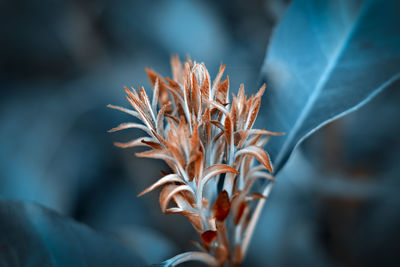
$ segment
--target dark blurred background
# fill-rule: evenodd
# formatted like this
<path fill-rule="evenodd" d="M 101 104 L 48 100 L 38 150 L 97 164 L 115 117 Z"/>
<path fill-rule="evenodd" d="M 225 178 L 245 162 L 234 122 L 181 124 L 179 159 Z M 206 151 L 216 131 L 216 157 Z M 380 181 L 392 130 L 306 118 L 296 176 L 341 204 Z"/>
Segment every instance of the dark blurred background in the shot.
<path fill-rule="evenodd" d="M 134 250 L 143 252 L 149 263 L 155 263 L 181 252 L 195 249 L 188 240 L 197 238 L 189 223 L 182 216 L 161 214 L 157 192 L 136 199 L 138 193 L 161 176 L 159 170 L 167 167 L 156 161 L 136 158 L 133 150 L 123 150 L 113 146 L 113 141 L 127 141 L 141 134 L 134 130 L 110 135 L 107 130 L 132 118 L 122 113 L 107 109 L 106 104 L 128 106 L 122 86 L 150 88 L 144 69 L 149 66 L 163 75 L 170 76 L 169 61 L 171 54 L 178 54 L 183 60 L 188 53 L 193 60 L 204 62 L 214 78 L 221 62 L 226 63 L 232 92 L 236 92 L 241 82 L 251 93 L 259 88 L 259 75 L 273 27 L 291 2 L 287 0 L 215 1 L 127 1 L 91 0 L 85 1 L 15 0 L 0 2 L 0 192 L 2 198 L 37 202 L 99 230 L 115 234 Z M 258 226 L 244 266 L 399 266 L 400 210 L 399 150 L 400 86 L 395 84 L 357 112 L 330 124 L 307 140 L 293 156 L 279 176 Z M 268 122 L 257 121 L 259 127 L 268 128 Z"/>

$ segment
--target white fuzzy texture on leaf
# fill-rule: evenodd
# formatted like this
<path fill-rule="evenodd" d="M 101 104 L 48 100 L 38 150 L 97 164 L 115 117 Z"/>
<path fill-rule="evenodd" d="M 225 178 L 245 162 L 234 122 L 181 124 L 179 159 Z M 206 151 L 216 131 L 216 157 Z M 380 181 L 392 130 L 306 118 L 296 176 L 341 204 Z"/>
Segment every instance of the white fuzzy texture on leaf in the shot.
<path fill-rule="evenodd" d="M 162 185 L 169 183 L 177 182 L 178 183 L 184 183 L 183 179 L 177 174 L 170 174 L 165 176 L 160 179 L 155 183 L 144 190 L 140 193 L 139 192 L 138 196 L 141 196 L 153 190 Z"/>
<path fill-rule="evenodd" d="M 236 153 L 236 157 L 241 156 L 239 155 L 247 154 L 253 156 L 258 160 L 272 173 L 273 173 L 273 170 L 271 162 L 269 157 L 266 151 L 265 152 L 262 148 L 255 146 L 249 146 L 240 150 Z"/>
<path fill-rule="evenodd" d="M 183 191 L 187 191 L 195 195 L 194 191 L 193 190 L 190 186 L 186 185 L 179 185 L 181 186 L 177 186 L 169 192 L 168 193 L 166 197 L 160 200 L 161 204 L 161 208 L 163 212 L 165 212 L 167 208 L 169 202 L 174 195 L 178 193 Z"/>

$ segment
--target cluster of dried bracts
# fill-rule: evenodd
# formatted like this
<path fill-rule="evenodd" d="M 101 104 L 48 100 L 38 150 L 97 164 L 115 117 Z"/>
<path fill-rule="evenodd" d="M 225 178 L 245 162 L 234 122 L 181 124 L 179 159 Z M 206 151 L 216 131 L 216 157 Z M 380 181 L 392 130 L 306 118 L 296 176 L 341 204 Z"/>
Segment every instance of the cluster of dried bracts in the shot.
<path fill-rule="evenodd" d="M 182 65 L 177 56 L 171 59 L 172 71 L 172 79 L 163 77 L 148 68 L 147 73 L 153 86 L 153 97 L 151 102 L 143 88 L 139 90 L 125 88 L 128 99 L 134 110 L 127 109 L 111 105 L 109 107 L 123 111 L 139 119 L 141 123 L 130 122 L 122 124 L 110 131 L 116 131 L 129 128 L 139 128 L 149 135 L 126 143 L 116 143 L 116 145 L 125 148 L 137 146 L 145 146 L 151 149 L 136 156 L 165 160 L 170 168 L 170 172 L 138 195 L 142 195 L 162 186 L 160 197 L 160 203 L 163 213 L 182 213 L 191 223 L 200 236 L 202 252 L 189 252 L 181 254 L 165 262 L 173 266 L 186 260 L 200 260 L 212 265 L 237 265 L 242 261 L 254 226 L 254 203 L 265 197 L 253 187 L 255 180 L 259 178 L 273 180 L 273 169 L 268 155 L 262 148 L 268 140 L 269 136 L 282 134 L 252 128 L 258 113 L 265 86 L 249 98 L 245 95 L 243 85 L 239 88 L 239 93 L 229 101 L 229 77 L 221 81 L 225 66 L 221 66 L 218 74 L 212 84 L 206 66 L 188 60 Z"/>

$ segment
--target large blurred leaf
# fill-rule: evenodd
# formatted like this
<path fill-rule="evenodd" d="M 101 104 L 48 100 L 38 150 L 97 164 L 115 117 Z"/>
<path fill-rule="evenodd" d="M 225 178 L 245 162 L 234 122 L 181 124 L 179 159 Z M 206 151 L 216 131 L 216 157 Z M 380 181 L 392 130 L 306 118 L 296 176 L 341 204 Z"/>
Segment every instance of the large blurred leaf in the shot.
<path fill-rule="evenodd" d="M 291 6 L 273 34 L 262 72 L 262 79 L 266 82 L 269 89 L 263 102 L 265 106 L 263 115 L 263 120 L 269 130 L 286 132 L 285 136 L 273 139 L 268 148 L 277 171 L 284 165 L 294 148 L 309 135 L 325 124 L 356 109 L 364 104 L 392 82 L 400 78 L 400 17 L 398 13 L 400 6 L 400 1 L 380 1 L 332 0 L 328 1 L 310 0 L 297 0 Z"/>
<path fill-rule="evenodd" d="M 179 251 L 175 244 L 165 236 L 153 229 L 145 227 L 126 227 L 117 230 L 116 234 L 121 242 L 123 242 L 126 247 L 130 248 L 136 252 L 144 261 L 148 265 L 161 262 L 177 254 Z"/>
<path fill-rule="evenodd" d="M 73 221 L 39 205 L 26 203 L 1 200 L 0 205 L 0 266 L 138 266 L 142 266 L 143 262 L 132 252 L 111 238 L 107 238 L 97 233 L 88 227 Z"/>

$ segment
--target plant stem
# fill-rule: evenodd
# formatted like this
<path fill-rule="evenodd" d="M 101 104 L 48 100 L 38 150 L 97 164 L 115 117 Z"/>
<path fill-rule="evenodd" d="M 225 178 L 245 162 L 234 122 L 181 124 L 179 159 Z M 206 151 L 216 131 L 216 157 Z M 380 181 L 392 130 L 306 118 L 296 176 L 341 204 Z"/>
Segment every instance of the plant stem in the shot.
<path fill-rule="evenodd" d="M 264 198 L 260 199 L 256 205 L 253 216 L 251 218 L 247 228 L 245 232 L 244 233 L 242 247 L 242 255 L 246 255 L 249 243 L 253 234 L 256 225 L 262 211 L 264 205 L 268 196 L 269 195 L 273 185 L 273 182 L 270 182 L 265 188 L 262 193 L 264 197 Z"/>

